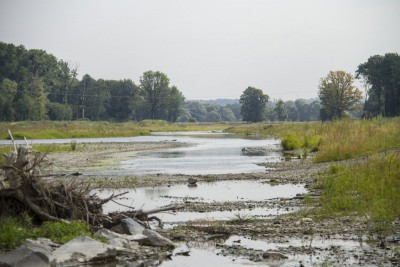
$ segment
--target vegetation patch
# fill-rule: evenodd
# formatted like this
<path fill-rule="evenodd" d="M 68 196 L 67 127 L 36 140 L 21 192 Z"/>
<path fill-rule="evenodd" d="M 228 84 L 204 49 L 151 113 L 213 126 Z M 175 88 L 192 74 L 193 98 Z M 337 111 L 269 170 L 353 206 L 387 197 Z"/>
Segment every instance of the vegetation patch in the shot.
<path fill-rule="evenodd" d="M 28 139 L 52 139 L 75 138 L 117 137 L 130 137 L 135 136 L 148 135 L 152 132 L 165 131 L 199 131 L 224 130 L 232 125 L 225 123 L 172 123 L 161 120 L 145 120 L 140 122 L 133 121 L 121 123 L 111 122 L 72 121 L 68 122 L 52 121 L 30 122 L 18 122 L 12 123 L 4 122 L 0 122 L 0 139 L 9 139 L 8 132 L 9 128 L 13 134 L 15 139 L 22 141 L 24 137 Z"/>
<path fill-rule="evenodd" d="M 246 124 L 239 124 L 229 128 L 227 131 L 244 136 L 248 135 L 271 136 L 282 138 L 282 145 L 284 150 L 294 150 L 304 148 L 311 151 L 318 151 L 314 162 L 326 162 L 337 161 L 371 155 L 387 150 L 400 148 L 400 118 L 386 118 L 378 117 L 378 118 L 367 120 L 350 120 L 350 119 L 328 122 L 288 123 L 268 123 Z"/>
<path fill-rule="evenodd" d="M 320 177 L 319 185 L 322 190 L 321 204 L 322 206 L 321 214 L 351 215 L 351 214 L 368 217 L 373 223 L 371 230 L 374 232 L 383 233 L 389 230 L 392 222 L 396 219 L 400 217 L 400 152 L 394 152 L 382 157 L 376 157 L 368 159 L 365 163 L 352 165 L 348 167 L 333 165 L 329 168 L 328 172 Z"/>
<path fill-rule="evenodd" d="M 0 250 L 7 250 L 12 249 L 22 244 L 27 238 L 34 239 L 41 237 L 51 239 L 54 243 L 64 244 L 76 237 L 83 236 L 92 236 L 88 225 L 80 221 L 60 222 L 52 222 L 46 221 L 40 226 L 33 226 L 31 218 L 24 214 L 18 217 L 0 217 Z"/>

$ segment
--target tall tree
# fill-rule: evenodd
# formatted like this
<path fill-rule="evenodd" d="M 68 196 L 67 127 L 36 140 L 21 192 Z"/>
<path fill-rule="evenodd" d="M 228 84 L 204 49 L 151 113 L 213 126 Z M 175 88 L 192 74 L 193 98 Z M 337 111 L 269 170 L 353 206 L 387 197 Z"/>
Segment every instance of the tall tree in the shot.
<path fill-rule="evenodd" d="M 352 75 L 343 71 L 330 71 L 326 77 L 321 79 L 319 87 L 319 97 L 321 101 L 321 119 L 324 120 L 340 119 L 344 116 L 344 112 L 355 108 L 355 104 L 361 100 L 362 94 L 360 90 L 353 85 L 354 79 Z"/>
<path fill-rule="evenodd" d="M 150 119 L 158 119 L 161 112 L 161 108 L 163 101 L 168 95 L 169 83 L 169 79 L 166 74 L 158 71 L 155 72 L 151 71 L 146 71 L 140 79 L 140 87 L 146 102 L 148 102 L 150 114 Z"/>
<path fill-rule="evenodd" d="M 107 107 L 107 112 L 110 117 L 119 120 L 127 120 L 132 118 L 136 115 L 134 114 L 135 102 L 136 98 L 138 95 L 138 90 L 136 86 L 132 81 L 128 79 L 129 80 L 113 81 L 109 81 L 110 98 L 109 103 Z"/>
<path fill-rule="evenodd" d="M 278 120 L 281 121 L 286 121 L 288 118 L 288 111 L 283 100 L 279 99 L 274 109 L 276 115 Z"/>
<path fill-rule="evenodd" d="M 371 56 L 368 61 L 359 65 L 356 74 L 356 78 L 363 78 L 366 85 L 367 98 L 364 107 L 365 116 L 374 116 L 378 115 L 389 116 L 396 116 L 400 115 L 400 56 L 396 53 L 388 53 L 383 56 L 379 55 Z"/>
<path fill-rule="evenodd" d="M 164 119 L 169 120 L 167 121 L 175 122 L 180 114 L 182 105 L 183 105 L 185 99 L 182 93 L 178 90 L 176 86 L 172 86 L 169 90 L 169 92 L 168 97 L 164 100 L 166 100 L 166 114 L 165 112 L 166 117 Z"/>
<path fill-rule="evenodd" d="M 244 121 L 257 122 L 264 120 L 264 115 L 266 104 L 269 99 L 268 95 L 264 94 L 262 90 L 252 87 L 248 87 L 243 93 L 240 98 L 239 102 L 242 104 L 241 109 L 241 113 Z"/>
<path fill-rule="evenodd" d="M 169 87 L 169 79 L 166 74 L 158 71 L 146 71 L 140 79 L 140 85 L 141 93 L 143 97 L 146 104 L 142 107 L 148 110 L 149 115 L 144 117 L 151 119 L 163 119 L 171 121 L 176 121 L 179 115 L 181 105 L 183 104 L 184 100 L 182 93 L 178 90 L 176 86 Z"/>
<path fill-rule="evenodd" d="M 14 115 L 15 111 L 13 105 L 14 97 L 17 91 L 18 86 L 16 82 L 5 78 L 2 82 L 0 86 L 0 118 L 2 118 L 2 120 L 9 121 L 13 121 L 14 119 Z"/>
<path fill-rule="evenodd" d="M 47 99 L 47 95 L 45 91 L 45 87 L 43 79 L 39 77 L 35 76 L 34 76 L 31 81 L 28 88 L 29 95 L 33 101 L 34 105 L 33 114 L 31 115 L 31 119 L 36 120 L 44 120 L 48 118 L 47 115 L 47 110 L 46 105 Z"/>

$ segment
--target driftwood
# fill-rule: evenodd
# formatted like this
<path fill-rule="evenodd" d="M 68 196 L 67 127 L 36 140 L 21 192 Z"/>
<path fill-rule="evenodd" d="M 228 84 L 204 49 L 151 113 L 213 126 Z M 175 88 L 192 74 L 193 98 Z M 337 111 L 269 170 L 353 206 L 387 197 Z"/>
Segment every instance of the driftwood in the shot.
<path fill-rule="evenodd" d="M 164 211 L 175 210 L 183 207 L 168 207 L 147 211 L 131 209 L 125 212 L 115 212 L 107 215 L 103 214 L 102 205 L 110 201 L 113 201 L 126 193 L 112 195 L 104 199 L 99 198 L 96 194 L 91 194 L 91 190 L 90 185 L 82 183 L 76 178 L 72 178 L 69 182 L 60 184 L 41 179 L 45 177 L 53 176 L 49 173 L 42 172 L 42 168 L 45 163 L 45 154 L 37 153 L 32 152 L 30 147 L 27 141 L 25 146 L 21 146 L 17 147 L 12 136 L 11 131 L 9 134 L 14 146 L 14 151 L 8 154 L 3 154 L 6 164 L 0 167 L 0 215 L 14 215 L 24 212 L 28 212 L 37 222 L 54 221 L 83 220 L 93 227 L 105 227 L 109 228 L 119 223 L 122 218 L 130 217 L 142 222 L 152 220 L 156 220 L 162 225 L 161 220 L 154 216 L 149 215 Z"/>

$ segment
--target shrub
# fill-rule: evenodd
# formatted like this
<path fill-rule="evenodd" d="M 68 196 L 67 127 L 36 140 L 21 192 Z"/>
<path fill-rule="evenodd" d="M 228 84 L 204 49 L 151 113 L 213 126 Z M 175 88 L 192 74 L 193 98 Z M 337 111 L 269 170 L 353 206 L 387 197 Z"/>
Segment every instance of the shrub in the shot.
<path fill-rule="evenodd" d="M 281 143 L 284 150 L 295 150 L 300 149 L 302 145 L 300 140 L 296 135 L 292 134 L 288 134 L 283 138 Z"/>

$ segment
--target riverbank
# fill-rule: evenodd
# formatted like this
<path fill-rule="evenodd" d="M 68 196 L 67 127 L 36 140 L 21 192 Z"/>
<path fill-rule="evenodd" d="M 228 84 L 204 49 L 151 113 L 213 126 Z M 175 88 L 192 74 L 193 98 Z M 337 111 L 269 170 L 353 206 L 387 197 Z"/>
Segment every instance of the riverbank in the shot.
<path fill-rule="evenodd" d="M 312 158 L 316 155 L 311 153 L 307 158 L 300 159 L 295 158 L 274 163 L 264 164 L 265 171 L 258 173 L 210 175 L 158 175 L 135 177 L 90 177 L 87 181 L 91 183 L 93 187 L 120 188 L 153 187 L 164 185 L 170 186 L 186 183 L 189 178 L 196 178 L 200 182 L 213 182 L 227 180 L 243 180 L 260 181 L 273 184 L 305 184 L 309 191 L 308 195 L 301 195 L 288 199 L 277 199 L 270 202 L 267 208 L 275 208 L 302 211 L 260 219 L 255 219 L 245 214 L 232 214 L 232 219 L 223 222 L 210 220 L 193 221 L 183 226 L 167 230 L 159 230 L 165 236 L 177 243 L 185 244 L 195 248 L 199 242 L 208 244 L 208 249 L 217 249 L 221 255 L 235 259 L 245 258 L 254 261 L 262 261 L 283 266 L 308 266 L 314 263 L 321 264 L 325 262 L 335 266 L 368 265 L 366 264 L 396 266 L 400 261 L 399 245 L 400 235 L 400 225 L 398 221 L 394 221 L 392 231 L 383 237 L 377 236 L 372 230 L 367 217 L 353 216 L 322 216 L 317 212 L 321 190 L 318 187 L 318 176 L 327 171 L 331 163 L 314 163 Z M 84 153 L 72 153 L 66 158 L 64 153 L 54 154 L 49 157 L 61 167 L 76 166 L 83 168 L 95 165 L 114 153 L 125 151 L 136 151 L 167 148 L 186 144 L 165 142 L 152 144 L 96 144 Z M 243 203 L 188 203 L 182 211 L 189 212 L 208 212 L 238 209 L 265 208 L 265 202 L 250 202 Z M 349 165 L 355 162 L 360 163 L 363 159 L 340 161 L 334 165 Z M 268 251 L 281 253 L 279 254 L 264 254 Z M 77 165 L 71 164 L 71 160 L 75 160 Z"/>

